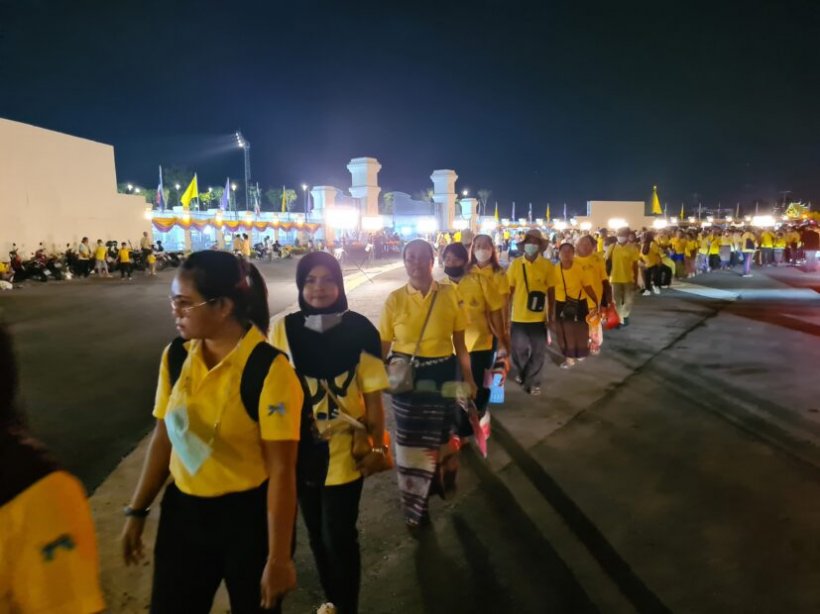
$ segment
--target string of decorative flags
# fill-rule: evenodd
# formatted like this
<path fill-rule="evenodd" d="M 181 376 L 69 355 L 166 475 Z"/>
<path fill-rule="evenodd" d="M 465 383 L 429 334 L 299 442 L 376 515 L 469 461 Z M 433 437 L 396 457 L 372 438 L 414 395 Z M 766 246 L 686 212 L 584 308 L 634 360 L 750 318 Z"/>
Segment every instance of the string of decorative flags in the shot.
<path fill-rule="evenodd" d="M 201 219 L 187 219 L 176 217 L 154 217 L 152 221 L 154 228 L 161 232 L 169 232 L 175 225 L 185 230 L 193 228 L 202 232 L 207 226 L 224 227 L 231 231 L 243 230 L 256 230 L 261 232 L 278 229 L 286 231 L 297 230 L 304 230 L 313 235 L 320 228 L 322 224 L 296 221 L 285 221 L 279 220 L 265 221 L 243 220 L 230 220 L 213 218 Z"/>

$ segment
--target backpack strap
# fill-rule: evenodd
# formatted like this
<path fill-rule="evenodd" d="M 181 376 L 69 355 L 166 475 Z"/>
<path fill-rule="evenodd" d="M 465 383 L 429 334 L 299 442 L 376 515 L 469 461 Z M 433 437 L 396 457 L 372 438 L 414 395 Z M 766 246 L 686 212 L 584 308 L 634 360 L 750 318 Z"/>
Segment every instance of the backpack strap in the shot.
<path fill-rule="evenodd" d="M 182 337 L 177 337 L 170 343 L 167 355 L 168 368 L 171 390 L 179 378 L 182 368 L 188 354 L 187 350 L 184 345 L 185 341 Z"/>
<path fill-rule="evenodd" d="M 267 342 L 263 341 L 258 343 L 249 356 L 243 371 L 240 384 L 240 395 L 246 411 L 251 419 L 255 422 L 259 422 L 259 403 L 265 380 L 276 357 L 282 353 Z"/>

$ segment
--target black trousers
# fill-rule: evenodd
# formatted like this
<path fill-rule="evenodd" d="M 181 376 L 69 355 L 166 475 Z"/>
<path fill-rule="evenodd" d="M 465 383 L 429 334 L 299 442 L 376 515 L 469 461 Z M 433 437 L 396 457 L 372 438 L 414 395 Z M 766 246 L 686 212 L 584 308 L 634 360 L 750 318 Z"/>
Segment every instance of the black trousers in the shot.
<path fill-rule="evenodd" d="M 540 386 L 541 382 L 541 372 L 545 361 L 546 351 L 546 322 L 525 323 L 511 322 L 511 328 L 512 362 L 525 387 Z"/>
<path fill-rule="evenodd" d="M 125 278 L 126 274 L 130 279 L 132 275 L 132 263 L 128 262 L 120 262 L 119 267 L 121 274 L 121 278 Z"/>
<path fill-rule="evenodd" d="M 172 483 L 167 487 L 163 498 L 156 542 L 151 608 L 151 614 L 208 614 L 220 583 L 224 578 L 230 597 L 231 611 L 235 614 L 264 612 L 260 607 L 260 582 L 268 554 L 267 507 L 267 481 L 255 489 L 211 498 L 195 497 L 183 493 Z M 281 606 L 267 612 L 281 613 Z"/>
<path fill-rule="evenodd" d="M 644 271 L 645 287 L 646 290 L 651 291 L 654 285 L 655 286 L 661 287 L 661 269 L 660 264 L 646 268 Z"/>
<path fill-rule="evenodd" d="M 310 546 L 313 553 L 320 581 L 327 600 L 333 603 L 340 614 L 357 614 L 361 569 L 360 549 L 357 526 L 360 499 L 364 480 L 361 478 L 350 483 L 334 486 L 311 487 L 300 485 L 299 499 L 302 516 L 308 531 Z"/>

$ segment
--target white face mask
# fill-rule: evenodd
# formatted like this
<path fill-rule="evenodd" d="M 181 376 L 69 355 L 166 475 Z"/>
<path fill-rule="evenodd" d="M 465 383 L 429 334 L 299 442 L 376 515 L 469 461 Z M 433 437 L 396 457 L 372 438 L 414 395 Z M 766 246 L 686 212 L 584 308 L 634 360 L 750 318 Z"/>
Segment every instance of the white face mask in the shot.
<path fill-rule="evenodd" d="M 530 244 L 526 244 L 524 245 L 524 249 L 525 253 L 529 256 L 533 256 L 536 255 L 539 251 L 539 247 L 538 245 Z"/>
<path fill-rule="evenodd" d="M 627 238 L 622 236 L 618 236 L 617 238 L 617 242 L 620 244 L 622 244 L 626 243 Z"/>
<path fill-rule="evenodd" d="M 478 263 L 483 264 L 491 260 L 492 255 L 492 250 L 488 249 L 478 249 L 474 250 L 474 254 Z"/>
<path fill-rule="evenodd" d="M 305 327 L 316 332 L 321 333 L 327 332 L 341 323 L 344 313 L 333 313 L 329 314 L 315 314 L 306 316 L 305 321 Z"/>

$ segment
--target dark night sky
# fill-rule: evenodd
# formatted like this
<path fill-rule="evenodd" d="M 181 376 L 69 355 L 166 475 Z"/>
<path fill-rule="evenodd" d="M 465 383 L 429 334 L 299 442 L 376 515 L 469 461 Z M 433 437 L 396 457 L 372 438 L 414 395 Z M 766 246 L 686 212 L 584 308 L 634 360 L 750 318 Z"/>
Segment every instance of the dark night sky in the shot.
<path fill-rule="evenodd" d="M 413 192 L 426 188 L 433 168 L 455 168 L 461 188 L 490 188 L 505 211 L 512 200 L 537 206 L 566 202 L 576 210 L 588 199 L 645 199 L 653 183 L 670 206 L 700 198 L 706 203 L 775 199 L 779 190 L 792 189 L 794 197 L 820 201 L 820 2 L 781 0 L 777 2 L 654 2 L 639 6 L 628 2 L 469 2 L 269 1 L 195 2 L 142 0 L 0 1 L 0 116 L 114 144 L 119 180 L 155 186 L 157 164 L 186 166 L 199 171 L 201 185 L 221 185 L 226 175 L 241 177 L 241 156 L 227 136 L 239 126 L 252 144 L 253 175 L 263 185 L 350 184 L 345 164 L 353 156 L 376 156 L 382 164 L 381 187 Z"/>

